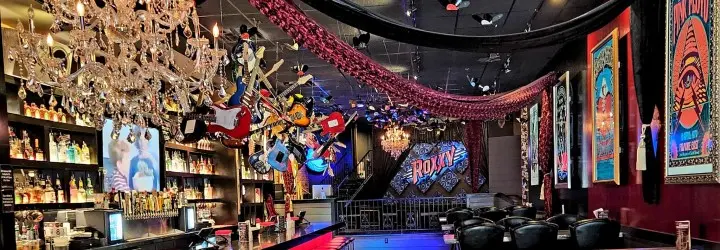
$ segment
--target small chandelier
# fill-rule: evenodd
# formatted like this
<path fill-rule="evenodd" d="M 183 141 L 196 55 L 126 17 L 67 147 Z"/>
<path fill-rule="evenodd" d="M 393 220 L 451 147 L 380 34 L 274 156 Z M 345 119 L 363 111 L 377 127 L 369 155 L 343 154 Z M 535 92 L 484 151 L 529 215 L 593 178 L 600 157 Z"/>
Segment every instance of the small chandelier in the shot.
<path fill-rule="evenodd" d="M 61 105 L 70 112 L 88 113 L 99 130 L 103 127 L 105 116 L 110 116 L 116 124 L 128 124 L 140 120 L 143 127 L 149 121 L 158 126 L 179 127 L 179 119 L 168 119 L 164 104 L 168 102 L 177 102 L 184 111 L 190 111 L 189 97 L 192 92 L 204 98 L 197 102 L 207 105 L 212 104 L 209 97 L 216 93 L 223 93 L 224 86 L 212 86 L 215 76 L 223 76 L 223 66 L 229 62 L 226 51 L 218 48 L 219 29 L 216 24 L 212 31 L 213 41 L 200 36 L 200 25 L 194 0 L 45 0 L 42 8 L 53 15 L 54 20 L 49 33 L 43 35 L 35 32 L 34 13 L 32 6 L 28 10 L 29 28 L 25 29 L 19 21 L 17 27 L 19 44 L 10 48 L 9 58 L 18 62 L 27 77 L 27 81 L 23 82 L 18 92 L 19 97 L 25 99 L 26 90 L 42 95 L 42 84 L 64 95 Z M 53 52 L 54 35 L 64 30 L 69 32 L 67 58 L 58 58 Z M 178 47 L 184 47 L 184 55 L 188 57 L 182 64 L 175 62 Z M 188 45 L 180 46 L 181 40 Z M 77 65 L 71 68 L 68 64 Z"/>
<path fill-rule="evenodd" d="M 410 134 L 406 133 L 397 125 L 391 124 L 386 129 L 385 134 L 381 138 L 381 144 L 384 151 L 389 152 L 392 157 L 396 159 L 408 148 L 410 140 L 409 141 Z"/>

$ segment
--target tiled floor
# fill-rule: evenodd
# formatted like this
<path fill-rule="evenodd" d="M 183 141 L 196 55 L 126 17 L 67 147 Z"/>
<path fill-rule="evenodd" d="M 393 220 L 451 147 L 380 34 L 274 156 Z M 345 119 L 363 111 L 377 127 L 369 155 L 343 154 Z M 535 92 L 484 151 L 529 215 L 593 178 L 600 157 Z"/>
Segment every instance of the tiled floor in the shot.
<path fill-rule="evenodd" d="M 369 250 L 386 249 L 401 249 L 424 250 L 438 250 L 442 249 L 445 250 L 450 248 L 446 245 L 445 245 L 441 234 L 425 233 L 427 234 L 393 234 L 371 235 L 352 235 L 351 237 L 355 238 L 355 249 L 362 250 L 371 249 Z"/>

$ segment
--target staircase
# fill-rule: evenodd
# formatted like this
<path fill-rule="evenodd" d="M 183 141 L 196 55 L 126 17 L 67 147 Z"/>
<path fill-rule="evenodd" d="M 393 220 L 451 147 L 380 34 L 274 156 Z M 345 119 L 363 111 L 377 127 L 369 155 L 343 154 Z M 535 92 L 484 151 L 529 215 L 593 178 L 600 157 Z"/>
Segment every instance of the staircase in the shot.
<path fill-rule="evenodd" d="M 346 172 L 338 176 L 341 178 L 335 178 L 338 182 L 333 186 L 337 187 L 336 192 L 338 200 L 344 200 L 353 199 L 357 195 L 372 176 L 372 166 L 371 164 L 372 154 L 370 150 L 357 162 L 352 167 L 344 169 Z M 364 171 L 358 171 L 358 167 L 363 167 Z M 364 173 L 357 173 L 362 172 Z"/>

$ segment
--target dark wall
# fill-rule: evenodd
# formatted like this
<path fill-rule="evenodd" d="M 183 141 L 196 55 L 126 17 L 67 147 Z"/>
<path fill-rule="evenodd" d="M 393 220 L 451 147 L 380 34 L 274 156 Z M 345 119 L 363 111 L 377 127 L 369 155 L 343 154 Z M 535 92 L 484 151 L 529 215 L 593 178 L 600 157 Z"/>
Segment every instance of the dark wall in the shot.
<path fill-rule="evenodd" d="M 627 115 L 628 123 L 628 159 L 621 163 L 621 172 L 626 175 L 626 182 L 619 186 L 603 184 L 592 184 L 588 191 L 589 211 L 599 208 L 609 209 L 611 217 L 618 219 L 623 225 L 674 234 L 675 230 L 675 221 L 682 220 L 690 220 L 692 237 L 714 241 L 720 241 L 720 206 L 716 205 L 720 195 L 720 186 L 716 184 L 688 185 L 670 185 L 666 184 L 661 186 L 659 204 L 655 205 L 649 205 L 643 201 L 642 192 L 642 176 L 640 172 L 635 170 L 636 162 L 637 143 L 640 137 L 641 124 L 634 85 L 630 84 L 627 88 L 628 94 L 628 111 Z M 662 160 L 659 166 L 663 169 L 666 149 L 664 143 L 658 143 L 658 158 Z M 665 126 L 663 125 L 658 133 L 660 142 L 665 140 L 664 132 Z M 603 37 L 609 31 L 609 27 L 592 36 Z M 621 21 L 609 25 L 619 26 L 621 31 L 626 29 Z M 657 83 L 657 88 L 662 88 L 664 83 Z M 661 73 L 663 69 L 658 69 L 657 73 Z M 590 137 L 591 135 L 587 133 L 583 136 Z M 591 37 L 587 37 L 590 44 Z M 588 114 L 589 107 L 585 107 Z M 630 68 L 633 63 L 628 63 Z"/>

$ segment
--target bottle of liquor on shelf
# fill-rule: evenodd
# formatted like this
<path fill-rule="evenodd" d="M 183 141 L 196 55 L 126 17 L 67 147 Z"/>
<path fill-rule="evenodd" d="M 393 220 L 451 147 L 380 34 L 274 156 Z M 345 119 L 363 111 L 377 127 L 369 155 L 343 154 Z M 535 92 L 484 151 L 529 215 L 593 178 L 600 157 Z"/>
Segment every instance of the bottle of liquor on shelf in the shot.
<path fill-rule="evenodd" d="M 76 186 L 76 181 L 74 175 L 72 175 L 70 180 L 69 187 L 70 197 L 70 201 L 71 203 L 75 203 L 78 202 L 78 197 L 77 199 L 78 194 L 78 190 Z"/>
<path fill-rule="evenodd" d="M 89 202 L 95 202 L 94 191 L 94 187 L 93 187 L 91 179 L 89 175 L 87 177 L 87 187 L 85 191 L 86 195 L 86 201 Z"/>
<path fill-rule="evenodd" d="M 35 156 L 33 149 L 30 143 L 30 138 L 27 131 L 23 131 L 23 149 L 24 155 L 23 153 L 23 158 L 27 160 L 34 160 Z"/>
<path fill-rule="evenodd" d="M 39 144 L 39 139 L 36 138 L 35 141 L 35 149 L 34 147 L 35 153 L 35 160 L 40 161 L 44 161 L 44 153 L 40 147 Z"/>
<path fill-rule="evenodd" d="M 86 202 L 86 190 L 85 190 L 83 181 L 81 176 L 78 180 L 77 202 L 81 203 Z"/>
<path fill-rule="evenodd" d="M 40 107 L 40 114 L 42 119 L 46 120 L 50 120 L 50 115 L 44 104 L 41 104 Z"/>
<path fill-rule="evenodd" d="M 58 142 L 57 153 L 58 157 L 57 162 L 66 162 L 67 160 L 68 141 L 66 136 L 60 135 L 58 137 Z"/>
<path fill-rule="evenodd" d="M 35 182 L 33 188 L 33 196 L 34 200 L 33 203 L 43 203 L 45 202 L 44 195 L 44 180 L 40 177 L 36 175 L 35 178 Z"/>
<path fill-rule="evenodd" d="M 75 154 L 75 158 L 74 163 L 83 163 L 82 157 L 82 153 L 81 148 L 79 143 L 75 142 L 73 143 Z"/>
<path fill-rule="evenodd" d="M 68 142 L 67 149 L 67 158 L 66 162 L 69 163 L 76 163 L 76 155 L 77 157 L 76 144 L 73 142 Z"/>
<path fill-rule="evenodd" d="M 82 146 L 80 149 L 82 162 L 80 163 L 87 164 L 91 164 L 90 155 L 90 150 L 85 141 L 82 142 Z"/>
<path fill-rule="evenodd" d="M 25 182 L 22 191 L 22 204 L 28 204 L 32 202 L 32 189 L 30 185 L 30 181 L 28 177 L 26 175 L 25 178 Z"/>
<path fill-rule="evenodd" d="M 65 203 L 65 196 L 64 192 L 62 188 L 61 182 L 59 176 L 59 175 L 56 176 L 55 185 L 57 189 L 57 197 L 58 203 Z"/>
<path fill-rule="evenodd" d="M 23 113 L 25 116 L 32 117 L 34 112 L 32 111 L 31 106 L 26 102 L 28 101 L 23 101 Z"/>
<path fill-rule="evenodd" d="M 56 203 L 57 201 L 55 191 L 52 186 L 52 183 L 49 176 L 46 176 L 47 180 L 45 182 L 45 191 L 44 196 L 46 204 L 47 203 Z"/>
<path fill-rule="evenodd" d="M 30 108 L 32 116 L 30 116 L 38 119 L 40 119 L 40 115 L 39 110 L 36 104 L 35 103 L 31 103 Z"/>
<path fill-rule="evenodd" d="M 13 158 L 19 159 L 23 159 L 23 152 L 21 142 L 16 135 L 15 130 L 13 127 L 9 127 L 9 135 L 10 153 L 10 157 Z"/>
<path fill-rule="evenodd" d="M 22 204 L 22 187 L 20 182 L 15 182 L 14 185 L 15 186 L 14 191 L 14 204 Z"/>
<path fill-rule="evenodd" d="M 205 166 L 204 161 L 202 156 L 201 156 L 198 161 L 197 166 L 196 164 L 196 169 L 197 173 L 205 174 Z"/>
<path fill-rule="evenodd" d="M 49 134 L 49 158 L 51 162 L 58 162 L 58 145 L 56 141 L 55 134 L 51 132 Z"/>
<path fill-rule="evenodd" d="M 66 114 L 60 109 L 58 109 L 58 114 L 60 118 L 60 122 L 65 123 L 67 123 L 67 114 Z"/>

